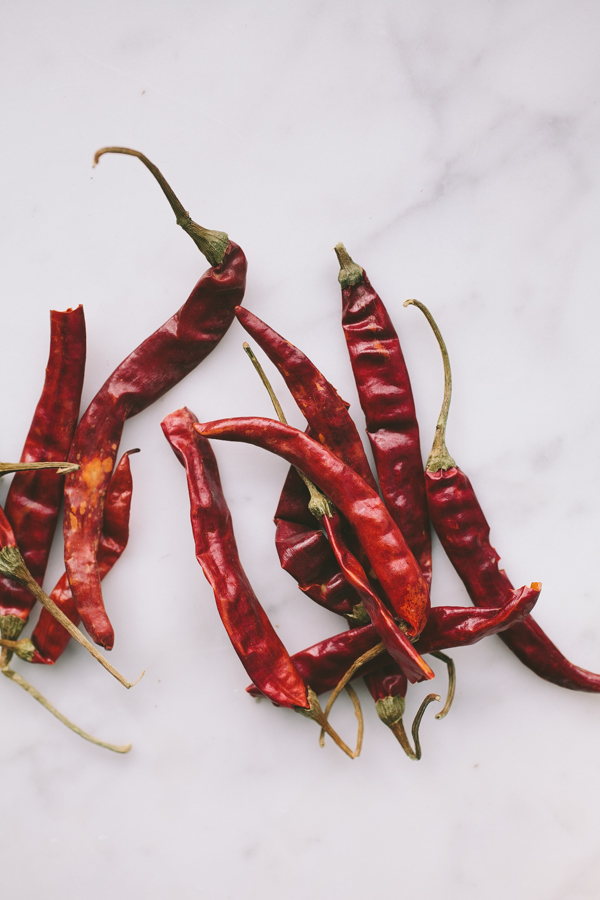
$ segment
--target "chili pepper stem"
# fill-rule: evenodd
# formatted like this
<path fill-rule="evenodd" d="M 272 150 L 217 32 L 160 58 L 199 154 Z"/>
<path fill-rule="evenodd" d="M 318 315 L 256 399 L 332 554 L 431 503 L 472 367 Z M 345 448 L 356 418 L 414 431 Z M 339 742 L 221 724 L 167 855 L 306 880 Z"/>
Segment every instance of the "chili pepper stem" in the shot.
<path fill-rule="evenodd" d="M 27 662 L 31 662 L 35 652 L 35 648 L 32 642 L 28 637 L 17 641 L 0 639 L 0 645 L 1 647 L 14 653 L 21 659 Z M 0 668 L 2 668 L 2 658 L 0 655 Z"/>
<path fill-rule="evenodd" d="M 444 395 L 441 410 L 438 418 L 433 445 L 426 466 L 426 471 L 432 472 L 449 470 L 457 465 L 448 452 L 445 440 L 447 421 L 451 399 L 452 387 L 451 369 L 446 345 L 439 329 L 433 317 L 425 305 L 414 299 L 409 299 L 404 302 L 404 306 L 414 305 L 420 309 L 427 319 L 438 341 L 442 355 L 444 368 Z"/>
<path fill-rule="evenodd" d="M 338 243 L 334 248 L 336 254 L 340 265 L 340 271 L 338 276 L 338 280 L 343 289 L 359 284 L 363 281 L 364 275 L 362 268 L 353 261 L 342 243 Z"/>
<path fill-rule="evenodd" d="M 385 645 L 381 642 L 363 654 L 356 660 L 331 693 L 324 714 L 325 723 L 327 722 L 328 716 L 333 705 L 341 692 L 351 680 L 355 674 L 363 665 L 385 652 Z M 327 729 L 323 725 L 320 736 L 320 745 L 324 746 L 324 733 Z"/>
<path fill-rule="evenodd" d="M 116 745 L 102 741 L 86 732 L 80 728 L 68 719 L 61 713 L 32 685 L 16 672 L 5 665 L 1 670 L 3 675 L 11 680 L 32 696 L 36 700 L 47 710 L 73 732 L 77 734 L 84 739 L 96 745 L 115 752 L 123 754 L 129 752 L 132 746 L 130 743 L 125 745 Z"/>
<path fill-rule="evenodd" d="M 359 754 L 362 745 L 363 727 L 362 712 L 359 716 L 357 711 L 357 717 L 359 721 L 357 744 L 355 751 L 351 750 L 332 727 L 328 721 L 321 707 L 317 696 L 309 686 L 307 693 L 307 697 L 309 702 L 309 708 L 295 707 L 295 711 L 314 721 L 321 726 L 322 733 L 325 731 L 343 751 L 352 759 L 356 758 Z M 355 706 L 355 713 L 358 700 L 355 694 L 351 698 Z M 323 742 L 320 738 L 320 745 L 323 746 Z"/>
<path fill-rule="evenodd" d="M 296 470 L 308 489 L 310 496 L 308 507 L 309 511 L 319 520 L 326 515 L 330 517 L 333 515 L 334 508 L 330 501 L 321 493 L 311 480 L 306 477 L 298 468 Z M 268 393 L 280 422 L 287 425 L 287 420 L 277 397 L 260 363 L 248 343 L 244 341 L 243 348 L 250 359 Z"/>
<path fill-rule="evenodd" d="M 78 643 L 87 649 L 90 654 L 126 688 L 131 688 L 145 675 L 144 671 L 134 683 L 128 681 L 112 666 L 60 609 L 46 594 L 31 575 L 26 567 L 22 556 L 17 547 L 5 546 L 0 551 L 0 573 L 15 580 L 29 589 L 34 596 L 47 609 Z"/>
<path fill-rule="evenodd" d="M 101 156 L 107 153 L 113 153 L 129 155 L 136 157 L 149 169 L 161 188 L 175 214 L 177 223 L 192 239 L 212 266 L 217 266 L 222 262 L 229 243 L 229 236 L 223 232 L 206 229 L 194 222 L 189 215 L 158 168 L 141 152 L 129 148 L 119 147 L 105 147 L 95 153 L 93 166 L 97 165 Z"/>
<path fill-rule="evenodd" d="M 442 661 L 446 664 L 448 672 L 448 690 L 446 700 L 443 709 L 434 717 L 438 720 L 444 718 L 450 710 L 455 696 L 456 686 L 456 668 L 454 662 L 451 657 L 441 651 L 435 651 L 429 654 Z"/>
<path fill-rule="evenodd" d="M 6 474 L 17 472 L 44 469 L 57 469 L 57 474 L 70 474 L 80 469 L 80 465 L 63 461 L 58 462 L 52 461 L 45 461 L 43 462 L 0 463 L 0 477 Z"/>

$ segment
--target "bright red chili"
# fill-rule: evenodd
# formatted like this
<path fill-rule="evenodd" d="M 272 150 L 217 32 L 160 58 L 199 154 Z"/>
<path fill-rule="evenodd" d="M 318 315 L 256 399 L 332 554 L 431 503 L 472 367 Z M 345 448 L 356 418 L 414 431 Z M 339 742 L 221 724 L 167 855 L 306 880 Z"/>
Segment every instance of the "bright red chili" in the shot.
<path fill-rule="evenodd" d="M 156 167 L 140 153 L 124 148 L 104 148 L 95 157 L 107 152 L 124 153 L 138 157 L 155 176 L 175 212 L 178 224 L 190 235 L 212 266 L 202 277 L 181 309 L 122 362 L 107 380 L 87 409 L 77 429 L 69 458 L 81 465 L 80 471 L 66 480 L 64 530 L 66 567 L 77 610 L 86 628 L 95 641 L 108 649 L 113 646 L 114 633 L 104 607 L 97 563 L 97 555 L 102 529 L 105 499 L 125 420 L 144 410 L 198 365 L 217 345 L 233 320 L 235 308 L 243 299 L 247 265 L 243 251 L 223 233 L 207 231 L 191 220 Z"/>
<path fill-rule="evenodd" d="M 77 423 L 85 367 L 86 339 L 83 307 L 78 307 L 64 312 L 50 311 L 50 350 L 43 388 L 21 456 L 22 463 L 66 460 Z M 38 584 L 42 584 L 62 500 L 64 477 L 54 471 L 17 471 L 8 492 L 4 510 L 26 565 Z M 35 599 L 28 589 L 10 579 L 0 576 L 0 621 L 11 616 L 10 632 L 14 640 L 26 622 Z"/>
<path fill-rule="evenodd" d="M 342 243 L 334 247 L 340 264 L 339 280 L 342 288 L 343 311 L 342 322 L 360 403 L 366 418 L 368 436 L 372 446 L 382 497 L 416 558 L 427 583 L 431 581 L 431 540 L 423 477 L 423 469 L 419 439 L 419 431 L 410 381 L 397 333 L 383 303 L 371 284 L 364 270 L 353 262 Z"/>

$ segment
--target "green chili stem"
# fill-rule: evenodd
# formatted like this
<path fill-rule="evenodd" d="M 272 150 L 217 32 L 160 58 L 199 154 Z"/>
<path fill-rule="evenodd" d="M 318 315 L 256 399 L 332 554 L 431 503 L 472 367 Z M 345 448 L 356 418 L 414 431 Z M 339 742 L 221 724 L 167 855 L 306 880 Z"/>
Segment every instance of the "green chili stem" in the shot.
<path fill-rule="evenodd" d="M 322 518 L 323 514 L 332 517 L 334 509 L 331 503 L 318 489 L 311 480 L 307 478 L 302 471 L 296 468 L 296 470 L 304 482 L 309 492 L 310 496 L 308 507 L 310 512 L 318 519 Z M 288 424 L 284 413 L 276 395 L 260 363 L 248 343 L 244 341 L 243 348 L 250 359 L 268 393 L 279 420 L 283 424 Z"/>
<path fill-rule="evenodd" d="M 452 387 L 452 381 L 449 357 L 446 346 L 440 331 L 433 317 L 427 307 L 419 301 L 414 299 L 409 299 L 404 302 L 404 306 L 414 305 L 420 309 L 427 319 L 437 339 L 442 355 L 444 370 L 444 395 L 441 410 L 438 418 L 433 445 L 426 466 L 426 471 L 431 472 L 443 471 L 456 466 L 455 462 L 448 452 L 445 439 L 447 422 L 451 399 Z"/>
<path fill-rule="evenodd" d="M 446 664 L 448 672 L 448 690 L 444 708 L 434 717 L 438 720 L 444 718 L 448 713 L 452 705 L 455 696 L 456 686 L 456 670 L 454 662 L 452 658 L 440 651 L 435 651 L 430 654 Z"/>
<path fill-rule="evenodd" d="M 47 710 L 68 728 L 84 739 L 96 745 L 115 752 L 123 754 L 131 750 L 131 744 L 121 745 L 116 745 L 102 741 L 96 738 L 83 730 L 69 720 L 61 713 L 32 685 L 13 670 L 7 667 L 1 668 L 2 674 L 17 684 L 28 693 L 36 700 Z"/>
<path fill-rule="evenodd" d="M 359 755 L 362 743 L 363 727 L 362 712 L 357 712 L 357 704 L 360 711 L 360 705 L 355 694 L 351 698 L 355 706 L 355 710 L 359 723 L 357 745 L 355 751 L 351 750 L 332 727 L 326 718 L 321 707 L 317 696 L 309 686 L 307 692 L 309 703 L 309 709 L 296 707 L 295 711 L 314 721 L 321 726 L 321 734 L 325 731 L 334 741 L 350 758 L 354 759 Z M 325 743 L 320 739 L 321 747 Z"/>
<path fill-rule="evenodd" d="M 218 265 L 222 262 L 229 243 L 228 235 L 219 231 L 214 231 L 204 228 L 193 221 L 158 168 L 141 152 L 129 148 L 119 147 L 105 147 L 96 152 L 94 159 L 94 167 L 98 164 L 100 157 L 107 153 L 113 153 L 129 155 L 138 158 L 150 171 L 158 183 L 166 197 L 176 217 L 177 224 L 189 235 L 212 266 Z"/>
<path fill-rule="evenodd" d="M 373 648 L 363 654 L 355 661 L 335 687 L 330 696 L 324 713 L 325 721 L 327 721 L 330 711 L 338 696 L 350 681 L 358 670 L 365 664 L 384 652 L 385 648 L 382 641 Z M 324 731 L 326 730 L 323 726 L 320 737 L 320 745 L 324 746 Z"/>

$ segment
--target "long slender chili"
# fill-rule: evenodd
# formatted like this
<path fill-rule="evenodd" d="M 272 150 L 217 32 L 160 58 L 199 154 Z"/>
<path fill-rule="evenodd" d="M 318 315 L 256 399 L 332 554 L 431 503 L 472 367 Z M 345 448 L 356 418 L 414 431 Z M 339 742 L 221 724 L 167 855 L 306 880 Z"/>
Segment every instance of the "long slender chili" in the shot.
<path fill-rule="evenodd" d="M 204 436 L 224 440 L 249 442 L 285 458 L 298 468 L 320 488 L 346 518 L 354 530 L 395 612 L 403 623 L 409 636 L 416 637 L 423 629 L 430 609 L 428 589 L 415 559 L 381 499 L 357 474 L 320 444 L 298 430 L 269 419 L 257 418 L 222 419 L 194 426 Z"/>
<path fill-rule="evenodd" d="M 431 581 L 431 541 L 424 485 L 418 426 L 410 381 L 397 334 L 385 307 L 362 268 L 353 262 L 342 243 L 334 247 L 340 264 L 339 281 L 341 285 L 343 302 L 342 323 L 360 402 L 366 419 L 368 436 L 372 446 L 383 499 L 416 558 L 426 581 Z"/>
<path fill-rule="evenodd" d="M 125 148 L 112 147 L 97 151 L 96 162 L 103 153 L 121 153 L 136 156 L 154 175 L 176 215 L 177 223 L 188 233 L 211 264 L 211 268 L 202 276 L 182 308 L 123 361 L 107 380 L 91 403 L 80 422 L 72 445 L 70 459 L 80 464 L 80 471 L 67 479 L 65 490 L 65 559 L 70 585 L 81 620 L 94 640 L 110 650 L 114 642 L 114 633 L 104 607 L 97 564 L 97 554 L 102 528 L 104 503 L 125 420 L 144 410 L 198 365 L 217 345 L 233 320 L 235 307 L 241 303 L 244 293 L 247 263 L 242 250 L 223 233 L 206 230 L 192 221 L 159 171 L 142 153 Z"/>
<path fill-rule="evenodd" d="M 442 337 L 431 315 L 424 305 L 414 300 L 408 300 L 404 305 L 415 305 L 426 315 L 440 345 L 444 362 L 445 384 L 443 405 L 437 425 L 434 444 L 426 466 L 426 488 L 431 521 L 448 556 L 462 580 L 473 603 L 479 607 L 499 606 L 503 602 L 513 588 L 504 570 L 499 568 L 499 557 L 489 540 L 490 529 L 469 479 L 457 466 L 447 450 L 445 440 L 446 425 L 451 395 L 451 374 L 448 354 Z M 520 661 L 543 679 L 568 689 L 589 692 L 600 692 L 600 674 L 592 673 L 573 664 L 563 655 L 534 620 L 530 617 L 499 636 Z"/>
<path fill-rule="evenodd" d="M 312 687 L 302 679 L 253 591 L 240 562 L 232 526 L 231 516 L 222 491 L 216 460 L 209 442 L 193 429 L 198 420 L 186 407 L 169 415 L 162 423 L 162 429 L 174 452 L 186 471 L 191 508 L 191 518 L 197 558 L 214 592 L 218 610 L 231 642 L 243 665 L 261 692 L 275 703 L 295 710 L 313 719 L 327 731 L 351 758 L 359 753 L 351 751 L 327 723 Z"/>
<path fill-rule="evenodd" d="M 47 463 L 56 468 L 56 461 L 66 460 L 77 423 L 85 368 L 86 340 L 83 307 L 63 311 L 50 311 L 50 349 L 43 387 L 21 455 L 21 465 L 28 470 L 31 463 Z M 38 584 L 42 583 L 57 522 L 63 493 L 64 478 L 53 471 L 17 471 L 8 492 L 4 509 L 27 567 Z M 17 582 L 0 576 L 0 625 L 3 636 L 16 639 L 26 622 L 34 600 L 32 593 Z"/>
<path fill-rule="evenodd" d="M 139 450 L 131 450 L 124 454 L 115 469 L 107 492 L 102 533 L 98 551 L 98 572 L 103 579 L 124 551 L 129 537 L 129 521 L 133 486 L 129 456 Z M 43 607 L 39 618 L 30 639 L 20 641 L 20 650 L 15 650 L 18 656 L 30 662 L 53 665 L 64 651 L 70 639 L 70 634 Z M 66 572 L 65 572 L 49 596 L 76 626 L 80 620 L 71 593 Z"/>

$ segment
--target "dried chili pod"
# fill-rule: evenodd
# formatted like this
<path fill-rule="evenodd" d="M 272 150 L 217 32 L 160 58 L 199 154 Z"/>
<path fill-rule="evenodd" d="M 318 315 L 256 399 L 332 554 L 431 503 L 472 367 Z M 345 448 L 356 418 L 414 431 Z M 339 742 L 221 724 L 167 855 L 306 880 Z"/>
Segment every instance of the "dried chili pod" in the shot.
<path fill-rule="evenodd" d="M 342 243 L 335 248 L 340 266 L 339 280 L 342 290 L 342 323 L 359 398 L 366 420 L 367 432 L 373 451 L 382 497 L 416 558 L 426 581 L 431 581 L 431 539 L 424 485 L 418 426 L 410 380 L 398 337 L 384 304 L 372 286 L 364 270 L 351 259 Z"/>
<path fill-rule="evenodd" d="M 426 465 L 425 481 L 431 521 L 449 558 L 464 584 L 471 600 L 478 607 L 489 607 L 501 605 L 514 589 L 504 570 L 499 568 L 499 556 L 489 541 L 490 528 L 468 478 L 456 464 L 448 452 L 445 437 L 452 385 L 450 365 L 447 350 L 440 332 L 427 308 L 417 300 L 408 300 L 404 305 L 415 305 L 424 313 L 434 331 L 442 352 L 445 378 L 444 397 L 432 450 Z M 499 636 L 520 661 L 543 679 L 565 688 L 587 692 L 600 692 L 600 675 L 575 666 L 563 655 L 533 619 L 529 618 Z"/>
<path fill-rule="evenodd" d="M 188 233 L 212 265 L 202 276 L 183 307 L 124 360 L 107 380 L 90 404 L 79 424 L 72 445 L 70 459 L 81 466 L 80 471 L 67 479 L 65 490 L 65 561 L 73 597 L 84 625 L 94 640 L 108 649 L 113 646 L 114 633 L 104 607 L 97 564 L 97 555 L 102 529 L 104 503 L 125 420 L 144 410 L 198 365 L 215 348 L 234 318 L 234 308 L 241 303 L 244 293 L 247 263 L 242 250 L 223 233 L 206 230 L 192 221 L 159 171 L 143 154 L 125 148 L 111 147 L 97 151 L 96 160 L 104 153 L 122 153 L 135 156 L 154 174 L 176 215 L 177 223 Z"/>
<path fill-rule="evenodd" d="M 21 456 L 22 468 L 28 468 L 33 463 L 48 463 L 55 467 L 57 461 L 66 460 L 78 419 L 86 356 L 86 337 L 83 307 L 61 311 L 50 311 L 50 349 L 43 388 Z M 49 471 L 17 471 L 8 492 L 4 509 L 27 567 L 38 584 L 42 583 L 59 514 L 64 482 L 62 475 Z M 0 576 L 0 622 L 4 623 L 3 630 L 15 639 L 25 624 L 35 599 L 30 591 L 10 579 Z"/>
<path fill-rule="evenodd" d="M 140 451 L 136 449 L 127 452 L 122 456 L 112 475 L 106 498 L 103 526 L 98 551 L 98 571 L 102 580 L 121 555 L 127 545 L 129 536 L 129 523 L 133 485 L 129 456 Z M 39 619 L 29 641 L 22 643 L 22 652 L 16 651 L 19 656 L 31 662 L 49 665 L 54 664 L 66 648 L 71 636 L 64 628 L 46 609 L 42 608 Z M 49 596 L 62 611 L 76 626 L 80 621 L 65 572 Z"/>
<path fill-rule="evenodd" d="M 352 696 L 360 726 L 356 750 L 352 752 L 327 722 L 312 686 L 303 680 L 275 631 L 254 592 L 241 565 L 234 536 L 230 513 L 222 491 L 216 460 L 209 442 L 193 429 L 198 420 L 186 407 L 166 417 L 162 424 L 163 431 L 175 454 L 186 470 L 191 509 L 191 518 L 197 558 L 214 592 L 218 610 L 232 644 L 245 669 L 251 676 L 261 692 L 276 704 L 291 708 L 315 721 L 326 730 L 340 748 L 352 758 L 358 755 L 362 738 L 362 718 L 357 698 Z"/>

